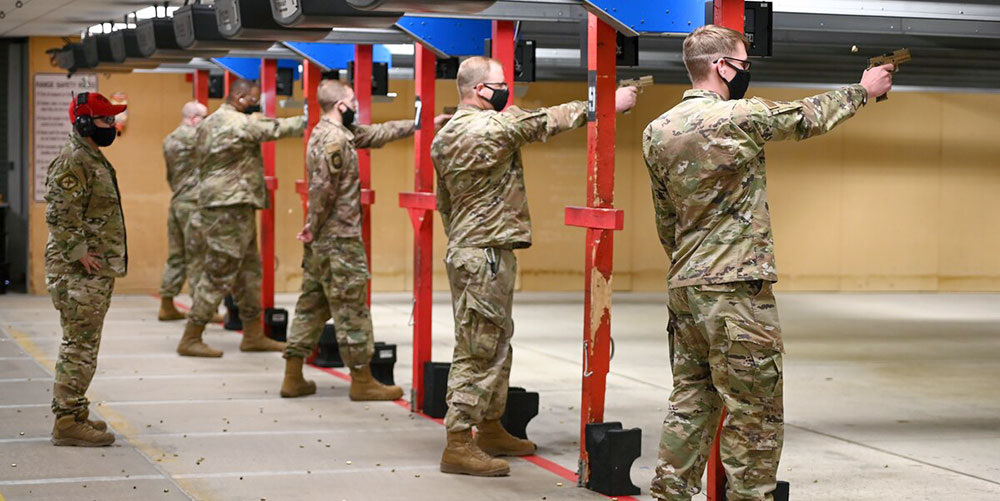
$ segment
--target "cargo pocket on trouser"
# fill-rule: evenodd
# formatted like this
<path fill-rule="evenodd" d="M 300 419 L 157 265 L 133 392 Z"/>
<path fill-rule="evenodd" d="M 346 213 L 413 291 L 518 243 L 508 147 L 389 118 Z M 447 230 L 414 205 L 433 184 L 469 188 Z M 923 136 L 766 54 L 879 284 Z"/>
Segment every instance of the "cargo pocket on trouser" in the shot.
<path fill-rule="evenodd" d="M 506 321 L 505 309 L 502 305 L 498 304 L 487 294 L 476 291 L 466 290 L 465 295 L 465 313 L 462 319 L 462 328 L 465 333 L 465 341 L 469 354 L 482 364 L 494 359 L 500 338 L 504 334 Z"/>
<path fill-rule="evenodd" d="M 773 488 L 782 445 L 783 431 L 783 410 L 782 395 L 783 373 L 780 334 L 776 327 L 726 318 L 726 334 L 731 344 L 726 357 L 731 413 L 727 421 L 727 429 L 734 433 L 729 444 L 727 464 L 742 472 L 732 486 L 734 492 L 748 499 L 763 499 L 764 494 Z"/>

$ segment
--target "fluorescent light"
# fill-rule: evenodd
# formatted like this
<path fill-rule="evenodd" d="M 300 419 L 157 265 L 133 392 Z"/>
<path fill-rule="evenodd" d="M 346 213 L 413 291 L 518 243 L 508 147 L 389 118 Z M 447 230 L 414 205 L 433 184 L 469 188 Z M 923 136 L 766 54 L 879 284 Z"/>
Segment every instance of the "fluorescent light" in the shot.
<path fill-rule="evenodd" d="M 392 55 L 414 55 L 415 51 L 413 44 L 385 44 L 385 46 Z"/>

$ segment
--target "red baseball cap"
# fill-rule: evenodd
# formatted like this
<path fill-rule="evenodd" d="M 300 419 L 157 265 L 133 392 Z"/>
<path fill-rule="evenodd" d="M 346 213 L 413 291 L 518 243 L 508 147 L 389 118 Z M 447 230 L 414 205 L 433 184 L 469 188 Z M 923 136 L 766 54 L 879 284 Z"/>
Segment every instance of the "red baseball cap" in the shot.
<path fill-rule="evenodd" d="M 127 105 L 114 105 L 104 96 L 95 92 L 86 92 L 75 95 L 72 99 L 69 109 L 69 114 L 71 122 L 75 120 L 77 116 L 104 117 L 115 116 L 126 110 Z"/>

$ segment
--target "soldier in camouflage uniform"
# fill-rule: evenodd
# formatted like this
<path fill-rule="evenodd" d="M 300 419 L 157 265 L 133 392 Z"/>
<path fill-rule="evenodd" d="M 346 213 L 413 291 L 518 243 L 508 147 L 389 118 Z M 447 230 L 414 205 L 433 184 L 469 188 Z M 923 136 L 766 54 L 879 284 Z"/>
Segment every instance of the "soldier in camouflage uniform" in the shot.
<path fill-rule="evenodd" d="M 770 140 L 803 139 L 825 133 L 855 114 L 869 99 L 885 94 L 891 86 L 891 66 L 867 70 L 860 83 L 795 102 L 775 102 L 760 98 L 742 99 L 750 80 L 745 38 L 737 32 L 710 24 L 695 31 L 684 42 L 684 59 L 694 88 L 685 93 L 682 102 L 649 124 L 643 135 L 643 149 L 650 177 L 659 238 L 671 262 L 669 273 L 669 337 L 672 356 L 673 388 L 661 439 L 658 465 L 651 492 L 659 500 L 688 500 L 701 490 L 701 480 L 723 407 L 728 411 L 721 435 L 721 454 L 728 481 L 728 500 L 772 500 L 783 437 L 782 364 L 783 344 L 772 284 L 777 280 L 766 190 L 764 144 Z"/>
<path fill-rule="evenodd" d="M 531 230 L 520 147 L 584 125 L 587 119 L 587 103 L 581 101 L 530 111 L 514 107 L 504 110 L 509 94 L 500 62 L 478 56 L 464 60 L 457 75 L 461 106 L 449 123 L 437 134 L 431 149 L 436 170 L 438 207 L 449 240 L 445 262 L 451 288 L 456 340 L 447 391 L 447 444 L 441 460 L 441 472 L 488 476 L 506 475 L 510 471 L 507 461 L 490 456 L 533 454 L 537 447 L 532 442 L 511 436 L 498 421 L 505 409 L 512 358 L 511 338 L 513 333 L 511 306 L 517 266 L 513 251 L 531 246 Z M 628 110 L 635 104 L 636 88 L 621 88 L 616 96 L 618 112 Z M 473 443 L 471 432 L 473 425 L 479 430 Z"/>
<path fill-rule="evenodd" d="M 185 315 L 177 310 L 173 300 L 181 291 L 184 281 L 188 278 L 190 289 L 194 290 L 196 271 L 192 269 L 194 256 L 188 254 L 190 250 L 185 248 L 185 230 L 189 223 L 192 214 L 197 211 L 199 170 L 191 159 L 195 143 L 196 127 L 207 114 L 207 109 L 203 104 L 193 101 L 185 104 L 182 109 L 182 122 L 163 142 L 163 149 L 167 170 L 167 179 L 173 193 L 168 214 L 168 255 L 160 288 L 161 304 L 158 318 L 161 322 L 184 319 Z"/>
<path fill-rule="evenodd" d="M 364 245 L 361 235 L 361 189 L 356 148 L 381 148 L 389 142 L 411 136 L 414 132 L 414 122 L 408 119 L 375 125 L 358 124 L 353 121 L 357 106 L 352 88 L 337 80 L 324 80 L 318 88 L 318 100 L 324 115 L 311 133 L 307 149 L 307 170 L 309 186 L 309 199 L 306 224 L 298 237 L 304 243 L 303 282 L 285 352 L 286 370 L 280 393 L 282 397 L 298 397 L 316 393 L 315 383 L 304 379 L 302 369 L 304 359 L 310 355 L 317 344 L 325 322 L 333 317 L 340 353 L 351 374 L 350 399 L 355 400 L 394 400 L 402 397 L 402 389 L 397 386 L 385 386 L 373 378 L 369 365 L 373 354 L 373 330 L 367 299 L 369 273 Z"/>
<path fill-rule="evenodd" d="M 55 368 L 52 408 L 56 418 L 52 434 L 52 443 L 61 446 L 105 446 L 115 442 L 104 421 L 89 420 L 88 400 L 85 395 L 95 372 L 104 318 L 109 306 L 116 277 L 125 277 L 128 261 L 125 226 L 115 170 L 98 148 L 109 146 L 115 139 L 114 117 L 126 109 L 125 105 L 112 105 L 102 94 L 82 93 L 74 98 L 69 110 L 70 119 L 75 125 L 67 143 L 49 166 L 46 181 L 46 217 L 49 233 L 45 254 L 46 283 L 54 305 L 59 312 L 63 336 Z"/>
<path fill-rule="evenodd" d="M 206 254 L 200 261 L 202 268 L 193 296 L 194 301 L 184 333 L 176 351 L 183 356 L 220 357 L 223 353 L 206 345 L 201 339 L 205 326 L 212 319 L 225 295 L 232 290 L 244 328 L 240 351 L 282 351 L 285 345 L 264 337 L 261 320 L 261 296 L 262 266 L 256 236 L 256 210 L 268 206 L 260 143 L 303 134 L 305 120 L 302 116 L 278 119 L 244 113 L 259 104 L 260 88 L 255 83 L 238 79 L 231 86 L 226 102 L 198 126 L 194 162 L 200 169 L 198 224 Z"/>

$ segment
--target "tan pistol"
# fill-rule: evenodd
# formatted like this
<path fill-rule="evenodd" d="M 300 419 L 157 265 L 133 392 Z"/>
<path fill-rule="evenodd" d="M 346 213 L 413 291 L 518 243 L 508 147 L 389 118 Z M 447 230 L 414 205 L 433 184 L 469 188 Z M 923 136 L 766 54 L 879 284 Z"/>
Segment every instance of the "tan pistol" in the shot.
<path fill-rule="evenodd" d="M 654 77 L 651 75 L 647 75 L 639 78 L 633 79 L 629 79 L 620 81 L 620 87 L 628 87 L 630 86 L 638 88 L 640 93 L 644 87 L 654 85 Z"/>
<path fill-rule="evenodd" d="M 869 58 L 868 63 L 868 69 L 879 66 L 890 64 L 894 65 L 893 73 L 897 72 L 901 64 L 911 60 L 911 54 L 909 48 L 902 48 L 893 52 Z M 888 92 L 886 94 L 877 98 L 876 101 L 881 102 L 888 99 Z"/>

